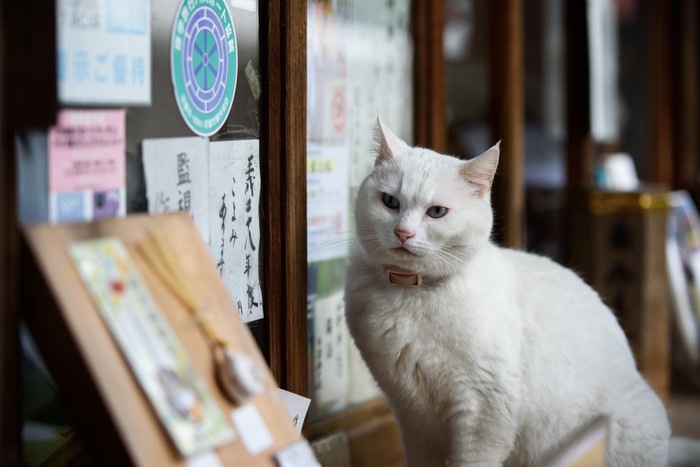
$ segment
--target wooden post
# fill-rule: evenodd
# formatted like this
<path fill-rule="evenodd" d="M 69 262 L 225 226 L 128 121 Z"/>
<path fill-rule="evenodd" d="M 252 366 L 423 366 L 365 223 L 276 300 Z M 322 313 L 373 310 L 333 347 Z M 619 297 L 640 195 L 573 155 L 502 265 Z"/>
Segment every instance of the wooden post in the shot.
<path fill-rule="evenodd" d="M 669 2 L 665 0 L 651 0 L 650 37 L 651 56 L 649 72 L 650 74 L 651 116 L 651 173 L 652 181 L 672 187 L 674 177 L 673 136 L 673 127 L 671 88 L 671 68 L 669 34 Z"/>
<path fill-rule="evenodd" d="M 496 239 L 506 247 L 523 247 L 524 243 L 524 131 L 523 22 L 522 0 L 490 0 L 488 4 L 488 10 L 490 38 L 489 43 L 491 98 L 491 125 L 493 142 L 501 140 L 501 151 L 499 167 L 492 192 L 494 209 L 496 213 L 494 230 Z"/>
<path fill-rule="evenodd" d="M 445 63 L 442 44 L 445 19 L 445 6 L 443 1 L 421 0 L 415 0 L 412 5 L 413 10 L 414 42 L 415 47 L 413 72 L 414 80 L 414 133 L 415 145 L 429 148 L 442 153 L 447 152 L 447 130 L 445 96 Z"/>
<path fill-rule="evenodd" d="M 585 188 L 589 188 L 593 179 L 593 163 L 594 149 L 591 132 L 590 99 L 590 75 L 588 37 L 587 6 L 586 2 L 581 0 L 565 1 L 566 60 L 566 122 L 567 132 L 566 151 L 567 185 L 570 190 L 579 190 Z"/>
<path fill-rule="evenodd" d="M 21 402 L 20 391 L 19 364 L 21 356 L 18 333 L 19 247 L 19 235 L 17 214 L 16 183 L 15 135 L 17 131 L 28 127 L 45 128 L 54 122 L 57 110 L 55 38 L 56 34 L 55 1 L 51 0 L 43 2 L 0 2 L 0 360 L 0 373 L 2 380 L 0 387 L 0 463 L 20 459 Z"/>
<path fill-rule="evenodd" d="M 695 191 L 698 187 L 698 178 L 699 166 L 697 158 L 700 147 L 697 128 L 700 128 L 700 101 L 697 86 L 700 79 L 700 72 L 698 68 L 698 15 L 699 9 L 696 0 L 673 0 L 670 6 L 670 65 L 671 79 L 675 80 L 671 89 L 672 94 L 673 138 L 673 188 Z"/>
<path fill-rule="evenodd" d="M 17 262 L 18 242 L 16 212 L 15 160 L 12 148 L 14 141 L 8 127 L 5 92 L 6 81 L 4 71 L 0 76 L 0 171 L 0 226 L 0 272 L 0 373 L 2 380 L 0 387 L 0 464 L 19 460 L 20 430 L 19 377 L 19 356 L 17 302 L 16 292 L 17 288 Z M 5 50 L 7 43 L 5 35 L 4 21 L 0 21 L 3 26 L 0 35 L 0 69 L 7 70 L 7 63 Z"/>
<path fill-rule="evenodd" d="M 261 103 L 261 159 L 264 182 L 262 198 L 264 220 L 269 227 L 264 234 L 268 261 L 262 266 L 265 280 L 265 297 L 269 336 L 270 364 L 273 374 L 282 388 L 303 395 L 308 394 L 307 302 L 306 201 L 306 1 L 292 0 L 283 2 L 261 2 L 261 66 L 265 89 Z"/>

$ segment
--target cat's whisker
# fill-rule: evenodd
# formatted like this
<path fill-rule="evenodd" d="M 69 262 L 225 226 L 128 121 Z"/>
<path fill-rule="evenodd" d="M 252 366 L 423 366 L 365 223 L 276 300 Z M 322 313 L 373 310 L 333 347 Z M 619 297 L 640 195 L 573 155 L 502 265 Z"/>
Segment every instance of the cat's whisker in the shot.
<path fill-rule="evenodd" d="M 349 253 L 350 248 L 355 244 L 357 237 L 354 230 L 347 230 L 338 233 L 335 237 L 327 240 L 315 245 L 307 251 L 307 255 L 311 257 L 318 257 L 324 252 L 335 249 L 346 245 Z"/>

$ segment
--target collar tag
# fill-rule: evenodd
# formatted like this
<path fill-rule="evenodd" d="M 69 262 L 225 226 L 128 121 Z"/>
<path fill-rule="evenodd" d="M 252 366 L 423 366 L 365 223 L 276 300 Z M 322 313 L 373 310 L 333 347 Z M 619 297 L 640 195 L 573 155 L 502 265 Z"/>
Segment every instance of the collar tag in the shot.
<path fill-rule="evenodd" d="M 417 273 L 393 266 L 385 266 L 384 270 L 389 284 L 404 287 L 419 287 L 422 283 L 422 275 Z"/>

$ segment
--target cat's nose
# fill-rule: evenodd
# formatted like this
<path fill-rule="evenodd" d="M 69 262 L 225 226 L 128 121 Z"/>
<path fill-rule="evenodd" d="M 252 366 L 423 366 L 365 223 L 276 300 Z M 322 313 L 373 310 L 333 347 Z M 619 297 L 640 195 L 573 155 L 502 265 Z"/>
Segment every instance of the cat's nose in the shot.
<path fill-rule="evenodd" d="M 415 236 L 415 232 L 413 232 L 397 228 L 394 232 L 399 239 L 402 244 L 404 243 L 409 239 Z"/>

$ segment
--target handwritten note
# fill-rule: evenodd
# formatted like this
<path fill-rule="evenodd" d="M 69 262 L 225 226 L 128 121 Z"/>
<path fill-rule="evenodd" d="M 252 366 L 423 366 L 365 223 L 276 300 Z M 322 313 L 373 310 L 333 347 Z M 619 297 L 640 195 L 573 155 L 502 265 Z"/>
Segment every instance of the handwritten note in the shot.
<path fill-rule="evenodd" d="M 237 304 L 245 323 L 263 318 L 263 306 L 259 272 L 260 237 L 259 202 L 261 184 L 258 140 L 214 142 L 210 144 L 209 206 L 210 232 L 211 237 L 210 252 L 222 278 Z"/>
<path fill-rule="evenodd" d="M 209 141 L 205 138 L 190 137 L 186 138 L 169 138 L 144 140 L 142 144 L 143 161 L 148 202 L 148 211 L 153 214 L 180 211 L 187 211 L 197 227 L 205 244 L 209 244 L 209 200 L 208 196 L 209 176 Z"/>
<path fill-rule="evenodd" d="M 307 398 L 291 392 L 278 388 L 278 393 L 282 398 L 292 421 L 298 433 L 301 433 L 304 422 L 311 400 Z"/>

